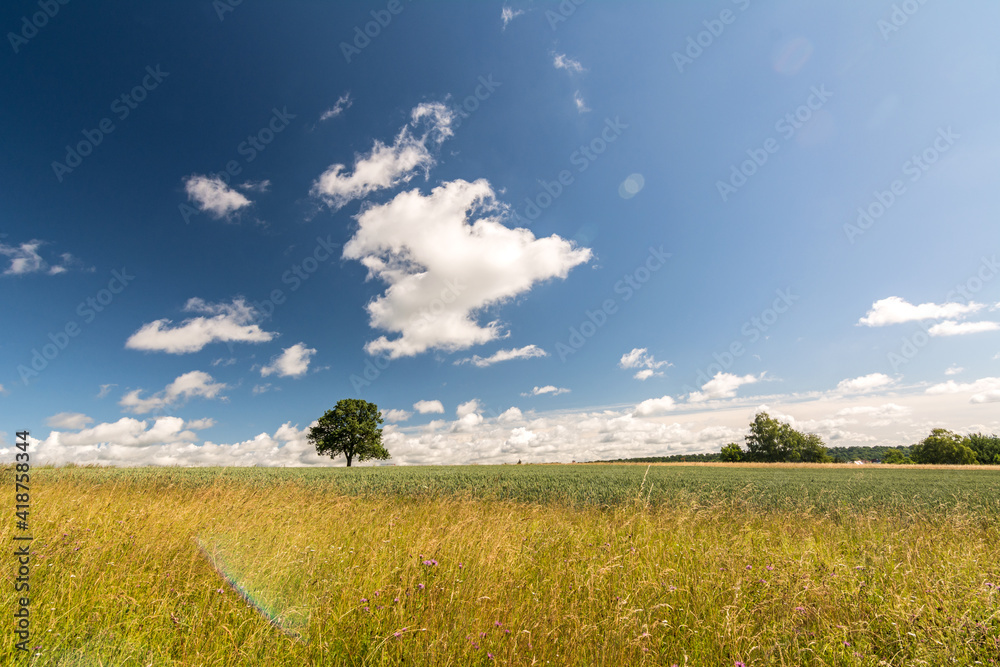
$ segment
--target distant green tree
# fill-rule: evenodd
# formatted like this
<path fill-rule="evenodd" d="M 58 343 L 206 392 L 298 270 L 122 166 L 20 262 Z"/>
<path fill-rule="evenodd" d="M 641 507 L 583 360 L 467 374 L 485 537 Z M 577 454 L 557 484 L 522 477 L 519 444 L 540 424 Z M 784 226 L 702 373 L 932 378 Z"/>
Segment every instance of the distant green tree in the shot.
<path fill-rule="evenodd" d="M 384 421 L 376 404 L 359 399 L 341 399 L 332 410 L 328 410 L 308 432 L 308 441 L 315 446 L 318 454 L 327 454 L 332 458 L 342 454 L 346 457 L 347 467 L 351 466 L 355 458 L 360 462 L 373 459 L 382 460 L 391 458 L 381 441 L 382 430 L 378 427 Z"/>
<path fill-rule="evenodd" d="M 802 462 L 827 463 L 834 461 L 829 455 L 827 449 L 818 435 L 814 434 L 806 434 L 802 437 L 800 447 Z"/>
<path fill-rule="evenodd" d="M 821 439 L 816 434 L 804 434 L 794 429 L 791 425 L 772 418 L 764 411 L 755 416 L 754 422 L 750 424 L 750 432 L 745 438 L 747 449 L 744 460 L 759 462 L 828 462 L 832 461 Z"/>
<path fill-rule="evenodd" d="M 755 417 L 754 422 L 750 424 L 750 432 L 745 438 L 747 449 L 747 460 L 758 462 L 775 462 L 785 460 L 783 441 L 782 424 L 777 420 L 772 418 L 765 412 L 760 412 Z"/>
<path fill-rule="evenodd" d="M 915 463 L 924 464 L 977 464 L 977 454 L 967 445 L 969 439 L 945 429 L 933 429 L 931 434 L 920 442 L 912 447 L 911 458 Z"/>
<path fill-rule="evenodd" d="M 720 455 L 720 461 L 725 462 L 740 462 L 743 458 L 743 451 L 737 443 L 729 443 L 722 448 Z"/>
<path fill-rule="evenodd" d="M 976 433 L 968 435 L 966 444 L 975 452 L 978 463 L 984 465 L 1000 465 L 1000 437 L 995 434 L 989 436 L 981 433 Z"/>
<path fill-rule="evenodd" d="M 900 450 L 889 450 L 882 458 L 882 462 L 886 464 L 912 464 L 914 461 Z"/>

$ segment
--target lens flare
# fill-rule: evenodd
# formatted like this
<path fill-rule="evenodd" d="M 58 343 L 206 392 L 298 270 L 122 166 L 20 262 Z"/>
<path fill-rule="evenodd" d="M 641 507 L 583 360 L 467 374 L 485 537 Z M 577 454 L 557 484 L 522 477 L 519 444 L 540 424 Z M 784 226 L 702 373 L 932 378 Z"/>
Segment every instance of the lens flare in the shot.
<path fill-rule="evenodd" d="M 202 541 L 200 537 L 195 537 L 197 545 L 203 555 L 231 589 L 239 595 L 248 605 L 252 607 L 273 626 L 287 635 L 304 643 L 309 643 L 299 632 L 291 629 L 290 625 L 305 626 L 305 620 L 301 618 L 297 619 L 289 618 L 289 612 L 280 613 L 275 606 L 266 602 L 260 593 L 249 589 L 238 582 L 237 576 L 221 555 L 217 545 L 211 548 Z"/>

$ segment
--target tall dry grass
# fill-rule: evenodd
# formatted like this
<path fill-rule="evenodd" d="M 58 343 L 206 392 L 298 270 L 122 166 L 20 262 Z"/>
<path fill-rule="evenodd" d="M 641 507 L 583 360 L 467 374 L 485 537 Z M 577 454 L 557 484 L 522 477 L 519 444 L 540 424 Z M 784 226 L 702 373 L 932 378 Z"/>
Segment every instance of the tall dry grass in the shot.
<path fill-rule="evenodd" d="M 867 511 L 826 516 L 779 511 L 750 511 L 733 502 L 648 507 L 639 488 L 634 503 L 608 509 L 449 498 L 347 497 L 287 482 L 262 488 L 230 481 L 198 488 L 79 483 L 65 475 L 33 489 L 32 622 L 34 653 L 28 661 L 15 655 L 11 638 L 0 647 L 0 662 L 45 665 L 656 665 L 895 665 L 996 664 L 1000 650 L 1000 526 L 995 519 L 955 509 L 935 515 Z M 7 566 L 3 608 L 12 609 L 14 597 Z M 9 521 L 0 538 L 11 545 Z M 231 588 L 216 567 L 240 588 Z"/>

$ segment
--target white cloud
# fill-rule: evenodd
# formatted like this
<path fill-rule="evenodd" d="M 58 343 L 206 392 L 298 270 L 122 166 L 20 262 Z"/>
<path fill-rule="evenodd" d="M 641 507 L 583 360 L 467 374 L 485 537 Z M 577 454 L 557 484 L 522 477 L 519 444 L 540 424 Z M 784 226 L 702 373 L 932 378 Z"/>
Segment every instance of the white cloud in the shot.
<path fill-rule="evenodd" d="M 948 320 L 932 326 L 928 329 L 928 333 L 932 336 L 951 336 L 972 334 L 1000 330 L 1000 323 L 990 321 L 970 322 L 957 322 Z"/>
<path fill-rule="evenodd" d="M 525 418 L 522 412 L 518 407 L 511 407 L 497 417 L 497 422 L 501 424 L 508 423 L 516 423 L 521 421 Z"/>
<path fill-rule="evenodd" d="M 413 407 L 419 414 L 440 413 L 444 414 L 445 410 L 440 400 L 420 400 L 413 404 Z"/>
<path fill-rule="evenodd" d="M 476 414 L 482 412 L 482 407 L 477 398 L 461 404 L 456 409 L 456 414 L 459 419 L 470 414 Z"/>
<path fill-rule="evenodd" d="M 344 248 L 344 258 L 360 260 L 368 269 L 370 278 L 380 279 L 390 284 L 385 293 L 367 305 L 371 327 L 401 334 L 391 341 L 384 335 L 364 346 L 369 355 L 386 352 L 393 358 L 416 355 L 432 348 L 453 351 L 492 341 L 500 336 L 499 321 L 481 325 L 475 318 L 489 306 L 500 304 L 530 290 L 536 283 L 555 278 L 565 278 L 573 267 L 591 260 L 592 252 L 557 236 L 537 239 L 529 229 L 505 227 L 498 217 L 487 215 L 501 209 L 490 186 L 484 179 L 471 183 L 460 180 L 442 184 L 425 197 L 417 190 L 401 193 L 388 203 L 371 206 L 357 216 L 359 228 Z M 483 215 L 470 222 L 470 216 Z"/>
<path fill-rule="evenodd" d="M 242 194 L 231 188 L 219 177 L 194 174 L 188 177 L 185 182 L 185 187 L 189 200 L 195 203 L 196 207 L 203 212 L 207 212 L 216 219 L 227 218 L 241 209 L 249 206 L 253 203 Z"/>
<path fill-rule="evenodd" d="M 692 392 L 688 397 L 688 401 L 692 403 L 703 402 L 708 400 L 730 398 L 734 397 L 739 387 L 745 384 L 754 384 L 760 379 L 752 375 L 738 376 L 734 374 L 719 372 L 713 378 L 703 385 L 700 392 Z"/>
<path fill-rule="evenodd" d="M 524 14 L 524 10 L 514 10 L 508 6 L 503 6 L 501 16 L 503 24 L 503 31 L 513 19 Z"/>
<path fill-rule="evenodd" d="M 635 373 L 633 377 L 639 380 L 645 380 L 655 376 L 662 376 L 663 372 L 657 369 L 671 366 L 670 362 L 662 361 L 656 361 L 654 357 L 648 353 L 647 348 L 635 348 L 622 356 L 618 364 L 621 369 L 642 369 Z"/>
<path fill-rule="evenodd" d="M 261 368 L 260 372 L 262 377 L 266 377 L 276 373 L 280 377 L 300 377 L 306 374 L 312 357 L 317 353 L 316 349 L 308 348 L 305 344 L 300 342 L 288 348 L 285 348 L 281 354 L 273 357 L 270 363 Z"/>
<path fill-rule="evenodd" d="M 202 397 L 207 399 L 224 398 L 219 395 L 228 386 L 223 383 L 216 383 L 210 374 L 200 371 L 191 371 L 178 377 L 161 391 L 147 398 L 140 397 L 144 390 L 139 389 L 131 391 L 124 395 L 119 403 L 125 410 L 134 414 L 142 414 L 176 406 L 193 397 Z"/>
<path fill-rule="evenodd" d="M 574 103 L 579 113 L 586 113 L 592 110 L 587 106 L 585 101 L 580 92 L 576 91 L 573 98 L 574 99 Z"/>
<path fill-rule="evenodd" d="M 553 64 L 556 69 L 563 69 L 573 73 L 583 73 L 585 70 L 581 63 L 568 57 L 564 54 L 554 54 L 554 59 Z"/>
<path fill-rule="evenodd" d="M 953 364 L 945 370 L 945 375 L 951 376 L 953 375 L 957 375 L 963 372 L 965 369 L 956 365 L 957 364 Z"/>
<path fill-rule="evenodd" d="M 974 302 L 964 304 L 952 302 L 943 304 L 925 303 L 917 305 L 912 305 L 900 297 L 893 296 L 874 302 L 867 315 L 859 320 L 858 325 L 877 327 L 914 321 L 955 318 L 981 310 L 985 306 Z"/>
<path fill-rule="evenodd" d="M 846 379 L 838 383 L 836 391 L 848 393 L 863 393 L 873 391 L 893 384 L 896 381 L 882 373 L 874 373 L 851 379 Z"/>
<path fill-rule="evenodd" d="M 42 258 L 37 251 L 43 242 L 36 240 L 29 241 L 18 246 L 10 246 L 0 243 L 0 254 L 10 257 L 11 265 L 4 271 L 4 275 L 23 275 L 42 271 L 45 264 Z"/>
<path fill-rule="evenodd" d="M 265 193 L 269 191 L 272 182 L 268 179 L 265 179 L 260 181 L 246 181 L 238 186 L 240 189 Z"/>
<path fill-rule="evenodd" d="M 265 383 L 261 384 L 255 384 L 252 390 L 252 395 L 259 395 L 265 393 L 274 389 L 272 383 Z"/>
<path fill-rule="evenodd" d="M 570 393 L 570 390 L 566 388 L 559 388 L 553 385 L 540 386 L 535 386 L 530 393 L 522 393 L 521 396 L 535 396 L 549 394 L 555 396 L 566 393 Z"/>
<path fill-rule="evenodd" d="M 393 423 L 406 421 L 411 417 L 413 413 L 402 409 L 390 409 L 382 411 L 382 416 L 385 421 L 389 423 Z"/>
<path fill-rule="evenodd" d="M 1000 377 L 985 377 L 970 383 L 957 383 L 953 380 L 938 384 L 928 388 L 925 393 L 934 395 L 949 394 L 970 394 L 970 403 L 990 403 L 1000 401 Z"/>
<path fill-rule="evenodd" d="M 79 430 L 84 428 L 94 420 L 83 413 L 76 413 L 62 412 L 55 415 L 48 417 L 46 421 L 47 425 L 53 428 L 59 428 L 73 430 Z"/>
<path fill-rule="evenodd" d="M 144 465 L 169 466 L 322 466 L 343 465 L 343 459 L 335 460 L 317 454 L 314 447 L 307 442 L 308 430 L 285 423 L 272 435 L 262 433 L 248 440 L 231 444 L 215 444 L 209 440 L 197 445 L 198 437 L 195 432 L 215 425 L 212 419 L 202 419 L 186 422 L 178 417 L 161 417 L 152 422 L 126 418 L 113 423 L 103 423 L 76 433 L 52 431 L 44 441 L 32 439 L 40 463 L 69 463 L 131 466 Z"/>
<path fill-rule="evenodd" d="M 855 406 L 842 409 L 836 413 L 835 417 L 844 418 L 863 417 L 868 419 L 869 426 L 885 426 L 903 421 L 912 414 L 911 408 L 893 403 L 889 403 L 879 406 Z"/>
<path fill-rule="evenodd" d="M 256 324 L 251 324 L 260 315 L 242 298 L 235 298 L 232 303 L 207 303 L 199 298 L 192 298 L 185 304 L 184 312 L 200 313 L 207 316 L 188 318 L 181 325 L 171 328 L 169 319 L 161 319 L 145 324 L 128 338 L 126 348 L 139 350 L 168 352 L 174 354 L 196 353 L 212 342 L 269 342 L 276 334 L 264 331 Z"/>
<path fill-rule="evenodd" d="M 104 398 L 109 395 L 112 389 L 118 386 L 117 384 L 101 384 L 99 393 L 97 396 L 98 399 Z"/>
<path fill-rule="evenodd" d="M 871 405 L 871 394 L 855 398 L 831 391 L 766 397 L 767 405 L 761 405 L 761 397 L 704 404 L 678 403 L 672 411 L 667 397 L 651 400 L 639 415 L 637 406 L 624 409 L 613 407 L 571 411 L 525 412 L 513 407 L 498 416 L 489 411 L 472 411 L 469 406 L 451 416 L 420 425 L 386 424 L 382 436 L 397 465 L 536 462 L 585 461 L 717 451 L 727 442 L 740 441 L 755 413 L 761 409 L 801 430 L 818 433 L 830 446 L 877 444 L 892 446 L 913 444 L 927 435 L 932 427 L 944 427 L 959 433 L 1000 432 L 1000 416 L 995 409 L 1000 378 L 986 378 L 975 383 L 949 385 L 951 392 L 925 393 L 925 387 L 900 388 L 891 403 Z M 262 465 L 285 466 L 320 466 L 343 465 L 343 458 L 319 457 L 307 440 L 307 429 L 285 423 L 272 434 L 266 432 L 232 444 L 201 443 L 193 431 L 211 427 L 212 420 L 183 421 L 172 417 L 157 419 L 155 424 L 125 418 L 114 424 L 100 424 L 80 434 L 52 432 L 43 443 L 33 439 L 39 462 L 129 465 L 234 466 Z M 12 460 L 13 450 L 9 440 L 0 440 L 0 456 Z"/>
<path fill-rule="evenodd" d="M 648 399 L 638 404 L 635 409 L 634 414 L 637 416 L 647 416 L 669 412 L 675 409 L 676 405 L 674 399 L 668 395 L 663 397 L 654 399 Z"/>
<path fill-rule="evenodd" d="M 323 112 L 320 118 L 321 122 L 330 119 L 338 117 L 345 111 L 352 106 L 353 102 L 349 91 L 343 95 L 339 97 L 333 107 Z"/>
<path fill-rule="evenodd" d="M 313 185 L 312 194 L 321 198 L 332 207 L 338 209 L 355 199 L 363 197 L 379 189 L 390 188 L 409 181 L 422 168 L 426 174 L 435 161 L 427 145 L 432 140 L 438 144 L 453 135 L 452 124 L 456 115 L 442 103 L 422 103 L 411 111 L 411 122 L 402 128 L 391 146 L 376 140 L 371 151 L 364 155 L 356 154 L 353 173 L 345 173 L 346 164 L 332 164 Z M 413 131 L 421 126 L 425 126 L 423 134 L 416 136 Z"/>
<path fill-rule="evenodd" d="M 46 242 L 35 239 L 15 246 L 11 246 L 0 242 L 0 255 L 8 257 L 10 261 L 9 266 L 4 270 L 2 275 L 25 275 L 33 273 L 46 273 L 50 275 L 58 275 L 67 272 L 70 267 L 80 268 L 83 264 L 70 253 L 60 254 L 61 264 L 51 265 L 42 258 L 38 251 Z"/>
<path fill-rule="evenodd" d="M 533 344 L 531 344 L 520 348 L 501 350 L 485 358 L 478 355 L 468 358 L 461 359 L 454 362 L 455 365 L 470 363 L 478 367 L 487 367 L 496 363 L 510 360 L 543 357 L 548 356 L 547 352 Z"/>

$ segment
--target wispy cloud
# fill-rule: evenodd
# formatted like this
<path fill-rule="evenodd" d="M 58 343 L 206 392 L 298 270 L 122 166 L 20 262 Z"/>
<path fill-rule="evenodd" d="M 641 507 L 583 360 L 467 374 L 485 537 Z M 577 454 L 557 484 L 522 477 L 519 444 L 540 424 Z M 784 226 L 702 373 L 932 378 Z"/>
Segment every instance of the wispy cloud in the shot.
<path fill-rule="evenodd" d="M 395 423 L 407 421 L 411 417 L 413 413 L 402 409 L 390 409 L 386 410 L 382 410 L 381 413 L 384 420 L 389 423 Z"/>
<path fill-rule="evenodd" d="M 38 251 L 46 242 L 33 238 L 33 240 L 12 246 L 0 242 L 0 255 L 9 258 L 10 263 L 1 275 L 19 276 L 36 273 L 44 273 L 50 275 L 59 275 L 73 269 L 81 269 L 83 264 L 70 253 L 62 253 L 59 257 L 60 261 L 53 264 L 45 260 Z"/>
<path fill-rule="evenodd" d="M 760 378 L 752 375 L 738 376 L 734 374 L 720 372 L 701 387 L 701 391 L 691 393 L 688 397 L 688 401 L 692 403 L 703 402 L 709 400 L 731 398 L 735 396 L 737 391 L 741 386 L 758 382 Z"/>
<path fill-rule="evenodd" d="M 262 330 L 259 325 L 253 323 L 260 314 L 242 298 L 236 298 L 230 303 L 208 303 L 199 298 L 191 298 L 184 307 L 185 312 L 200 313 L 204 316 L 186 319 L 179 326 L 171 327 L 171 319 L 161 319 L 146 324 L 130 336 L 126 343 L 126 348 L 147 351 L 157 351 L 175 354 L 196 353 L 212 342 L 239 342 L 258 343 L 271 341 L 276 334 Z"/>
<path fill-rule="evenodd" d="M 478 367 L 487 367 L 500 362 L 518 359 L 524 359 L 542 357 L 548 356 L 549 354 L 535 344 L 532 344 L 519 348 L 500 350 L 486 358 L 475 355 L 473 357 L 461 359 L 454 362 L 457 365 L 468 363 Z"/>
<path fill-rule="evenodd" d="M 62 412 L 55 415 L 48 417 L 46 421 L 47 425 L 53 428 L 59 428 L 73 430 L 78 430 L 88 427 L 86 426 L 95 420 L 83 413 L 76 413 Z"/>
<path fill-rule="evenodd" d="M 952 302 L 943 304 L 927 303 L 916 305 L 911 304 L 901 297 L 893 296 L 875 302 L 866 315 L 859 320 L 858 325 L 873 327 L 878 327 L 915 321 L 942 319 L 952 319 L 981 310 L 985 305 L 972 302 L 965 304 Z"/>
<path fill-rule="evenodd" d="M 865 393 L 887 387 L 896 381 L 883 373 L 874 373 L 856 378 L 843 380 L 837 384 L 837 391 L 847 393 Z"/>
<path fill-rule="evenodd" d="M 370 152 L 363 155 L 356 155 L 352 172 L 346 172 L 347 166 L 339 163 L 330 166 L 313 185 L 311 193 L 324 200 L 329 206 L 338 209 L 352 201 L 381 189 L 391 188 L 408 181 L 420 170 L 426 172 L 436 162 L 428 147 L 430 143 L 439 144 L 452 135 L 455 113 L 442 103 L 423 103 L 411 110 L 411 121 L 400 130 L 392 144 L 388 145 L 376 140 Z"/>
<path fill-rule="evenodd" d="M 658 369 L 670 367 L 672 364 L 665 361 L 656 361 L 653 355 L 648 354 L 647 348 L 635 348 L 622 356 L 619 362 L 619 367 L 623 369 L 639 369 L 633 377 L 639 380 L 645 380 L 655 376 L 662 376 L 664 373 Z"/>
<path fill-rule="evenodd" d="M 553 385 L 548 385 L 544 386 L 535 386 L 530 392 L 522 393 L 521 396 L 536 396 L 550 394 L 554 396 L 566 393 L 570 393 L 570 390 L 566 388 L 560 388 Z"/>
<path fill-rule="evenodd" d="M 581 73 L 587 70 L 580 62 L 568 57 L 564 54 L 557 54 L 554 54 L 553 64 L 556 69 L 560 69 L 568 71 L 572 73 Z"/>
<path fill-rule="evenodd" d="M 142 397 L 143 390 L 137 389 L 129 392 L 118 402 L 125 410 L 134 414 L 142 414 L 157 411 L 170 407 L 174 407 L 193 397 L 201 397 L 209 399 L 222 398 L 220 394 L 228 386 L 223 383 L 216 383 L 210 374 L 200 371 L 192 371 L 178 377 L 161 391 L 154 394 L 147 398 Z"/>
<path fill-rule="evenodd" d="M 948 320 L 932 326 L 928 329 L 929 335 L 938 337 L 964 335 L 980 333 L 1000 330 L 1000 323 L 991 321 L 965 322 L 959 322 Z"/>
<path fill-rule="evenodd" d="M 345 111 L 352 106 L 353 102 L 349 91 L 338 98 L 338 99 L 332 108 L 325 110 L 320 117 L 321 122 L 338 117 Z"/>
<path fill-rule="evenodd" d="M 502 24 L 502 30 L 505 30 L 509 23 L 519 16 L 523 15 L 525 12 L 522 10 L 515 10 L 508 6 L 503 6 L 501 14 Z"/>

